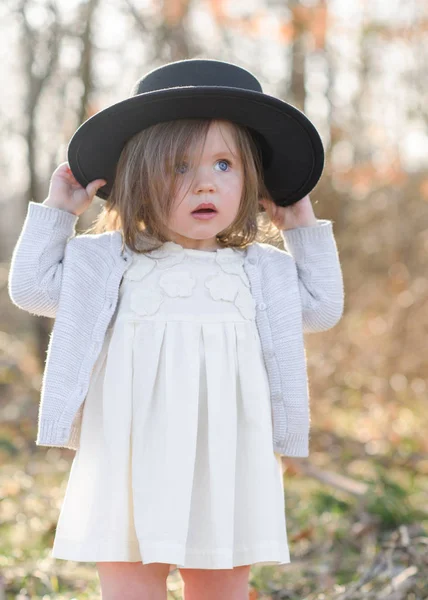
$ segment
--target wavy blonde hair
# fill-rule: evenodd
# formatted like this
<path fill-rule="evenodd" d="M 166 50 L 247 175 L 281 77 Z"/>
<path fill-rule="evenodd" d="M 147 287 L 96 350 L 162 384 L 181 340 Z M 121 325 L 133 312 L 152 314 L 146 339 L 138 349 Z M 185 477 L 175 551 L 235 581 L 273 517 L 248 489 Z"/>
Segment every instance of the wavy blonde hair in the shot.
<path fill-rule="evenodd" d="M 141 131 L 129 139 L 120 154 L 111 191 L 101 211 L 91 226 L 82 233 L 93 234 L 121 230 L 123 235 L 122 252 L 126 244 L 133 252 L 144 253 L 158 248 L 168 240 L 166 229 L 180 175 L 176 172 L 175 165 L 181 164 L 191 147 L 204 144 L 211 123 L 223 121 L 216 119 L 180 119 L 153 125 Z M 260 198 L 272 199 L 264 183 L 261 156 L 252 136 L 246 127 L 227 121 L 232 127 L 232 134 L 243 165 L 243 190 L 236 219 L 226 229 L 218 233 L 216 238 L 220 247 L 245 248 L 255 241 L 262 242 L 271 241 L 275 234 L 270 221 L 265 219 L 264 210 L 259 203 Z"/>

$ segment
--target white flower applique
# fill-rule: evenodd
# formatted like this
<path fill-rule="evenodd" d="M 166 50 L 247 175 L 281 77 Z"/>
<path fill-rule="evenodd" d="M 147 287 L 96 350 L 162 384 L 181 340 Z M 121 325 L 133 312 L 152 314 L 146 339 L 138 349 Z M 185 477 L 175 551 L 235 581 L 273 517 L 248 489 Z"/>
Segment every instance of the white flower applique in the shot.
<path fill-rule="evenodd" d="M 235 274 L 240 276 L 245 286 L 249 288 L 250 286 L 248 279 L 243 266 L 243 256 L 241 256 L 240 252 L 231 248 L 225 248 L 218 252 L 216 257 L 216 261 L 221 267 L 224 272 L 231 274 Z"/>
<path fill-rule="evenodd" d="M 163 291 L 171 297 L 186 297 L 191 295 L 195 286 L 196 282 L 193 276 L 187 271 L 173 271 L 162 275 L 159 280 L 159 284 Z"/>
<path fill-rule="evenodd" d="M 161 269 L 165 269 L 180 263 L 184 260 L 185 256 L 185 252 L 183 247 L 173 242 L 169 241 L 163 244 L 162 247 L 156 250 L 152 250 L 150 253 L 150 257 L 156 259 L 157 267 Z"/>
<path fill-rule="evenodd" d="M 236 278 L 222 272 L 209 278 L 205 282 L 205 286 L 210 292 L 211 297 L 215 300 L 225 300 L 230 302 L 234 301 L 239 289 L 239 280 Z"/>
<path fill-rule="evenodd" d="M 141 281 L 155 268 L 155 262 L 145 253 L 132 255 L 132 263 L 124 274 L 124 278 L 130 281 L 137 282 L 141 282 L 137 288 L 132 293 L 130 299 L 130 308 L 140 315 L 152 315 L 157 311 L 163 300 L 163 296 L 153 284 L 147 284 Z"/>
<path fill-rule="evenodd" d="M 158 310 L 164 299 L 163 293 L 157 288 L 153 286 L 144 286 L 137 289 L 132 293 L 130 300 L 130 306 L 133 311 L 142 316 L 147 315 L 152 315 Z"/>
<path fill-rule="evenodd" d="M 185 271 L 173 271 L 164 274 L 159 278 L 157 287 L 152 285 L 139 288 L 132 293 L 130 304 L 133 311 L 142 316 L 147 315 L 153 315 L 159 308 L 167 296 L 172 297 L 185 297 L 191 295 L 196 282 L 189 272 Z"/>
<path fill-rule="evenodd" d="M 153 261 L 148 257 L 144 254 L 141 254 L 132 256 L 132 262 L 124 274 L 124 278 L 134 281 L 138 281 L 140 280 L 152 271 L 155 265 Z"/>
<path fill-rule="evenodd" d="M 135 281 L 140 281 L 152 271 L 156 266 L 161 269 L 168 268 L 180 263 L 184 258 L 185 254 L 182 247 L 177 244 L 170 242 L 166 242 L 162 247 L 145 254 L 144 253 L 133 256 L 131 265 L 124 275 L 128 280 Z M 142 316 L 155 314 L 165 298 L 165 290 L 169 295 L 173 295 L 176 291 L 178 295 L 183 295 L 183 283 L 179 285 L 179 279 L 174 273 L 170 273 L 164 281 L 164 290 L 161 283 L 159 286 L 151 284 L 147 285 L 142 285 L 132 293 L 130 300 L 130 306 L 133 311 Z M 185 280 L 184 287 L 188 287 L 189 283 Z M 175 276 L 175 288 L 173 282 Z"/>
<path fill-rule="evenodd" d="M 234 300 L 235 304 L 238 308 L 243 316 L 249 319 L 254 319 L 256 315 L 255 301 L 251 294 L 250 289 L 243 289 L 242 286 Z"/>
<path fill-rule="evenodd" d="M 205 285 L 210 292 L 211 297 L 215 300 L 223 300 L 233 302 L 237 307 L 245 318 L 251 319 L 255 317 L 255 303 L 250 291 L 248 288 L 242 286 L 242 281 L 239 276 L 225 273 L 219 273 L 205 282 Z"/>

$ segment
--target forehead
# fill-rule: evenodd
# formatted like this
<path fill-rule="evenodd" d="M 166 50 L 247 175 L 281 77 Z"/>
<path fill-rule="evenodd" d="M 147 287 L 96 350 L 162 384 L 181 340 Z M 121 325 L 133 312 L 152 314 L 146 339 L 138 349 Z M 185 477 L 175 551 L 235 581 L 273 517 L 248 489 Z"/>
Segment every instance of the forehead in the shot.
<path fill-rule="evenodd" d="M 204 148 L 204 153 L 215 153 L 221 151 L 230 151 L 234 154 L 237 150 L 233 132 L 233 125 L 224 121 L 212 121 L 208 130 Z"/>
<path fill-rule="evenodd" d="M 233 132 L 234 128 L 232 124 L 226 121 L 213 121 L 210 125 L 208 130 L 207 137 L 215 138 L 222 141 L 222 143 L 225 138 L 228 142 L 230 141 L 234 141 L 234 137 Z"/>

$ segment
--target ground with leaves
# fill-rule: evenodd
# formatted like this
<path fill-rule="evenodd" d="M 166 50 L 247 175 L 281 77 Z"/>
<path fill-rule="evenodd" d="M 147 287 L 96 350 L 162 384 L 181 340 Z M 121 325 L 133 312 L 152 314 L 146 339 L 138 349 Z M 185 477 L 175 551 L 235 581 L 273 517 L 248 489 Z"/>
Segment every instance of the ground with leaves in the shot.
<path fill-rule="evenodd" d="M 319 468 L 306 459 L 285 459 L 284 481 L 288 531 L 292 562 L 282 566 L 253 566 L 249 583 L 249 597 L 276 600 L 339 600 L 358 599 L 419 600 L 428 598 L 428 515 L 423 512 L 426 501 L 426 461 L 390 462 L 386 467 L 361 457 L 358 461 L 354 449 L 347 449 L 343 439 L 344 456 L 354 454 L 352 459 L 342 463 L 339 476 L 325 466 Z M 34 448 L 31 439 L 34 434 L 31 419 L 22 419 L 18 425 L 3 425 L 0 431 L 2 466 L 0 478 L 1 515 L 0 570 L 4 599 L 100 599 L 98 578 L 94 563 L 80 563 L 50 559 L 49 554 L 73 454 L 70 450 Z M 171 571 L 168 582 L 169 599 L 182 599 L 182 583 L 179 570 Z M 315 430 L 312 445 L 326 445 L 325 437 L 317 443 L 319 435 Z M 317 463 L 328 456 L 316 452 Z"/>

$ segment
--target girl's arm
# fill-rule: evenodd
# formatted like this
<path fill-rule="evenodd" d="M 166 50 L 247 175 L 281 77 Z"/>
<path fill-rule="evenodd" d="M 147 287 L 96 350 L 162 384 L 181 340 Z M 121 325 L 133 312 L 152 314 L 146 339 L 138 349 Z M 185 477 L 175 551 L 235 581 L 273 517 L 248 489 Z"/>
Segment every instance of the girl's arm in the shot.
<path fill-rule="evenodd" d="M 260 200 L 273 224 L 277 227 L 281 234 L 286 250 L 294 259 L 297 271 L 299 289 L 302 305 L 304 333 L 318 332 L 332 328 L 340 319 L 343 313 L 344 303 L 344 292 L 343 279 L 339 257 L 333 231 L 332 221 L 316 218 L 309 195 L 307 195 L 295 203 L 285 207 L 278 206 L 271 200 L 265 198 Z"/>
<path fill-rule="evenodd" d="M 78 216 L 65 210 L 30 201 L 28 207 L 27 215 L 21 232 L 12 254 L 8 282 L 8 291 L 11 301 L 18 307 L 38 316 L 55 317 L 58 305 L 62 279 L 63 261 L 68 241 L 76 235 L 75 228 Z"/>
<path fill-rule="evenodd" d="M 340 319 L 343 313 L 344 305 L 344 289 L 342 272 L 335 239 L 333 233 L 333 226 L 332 221 L 318 219 L 315 225 L 292 228 L 280 232 L 287 251 L 294 258 L 298 275 L 299 290 L 302 302 L 303 324 L 303 333 L 309 333 L 322 331 L 332 328 Z"/>

